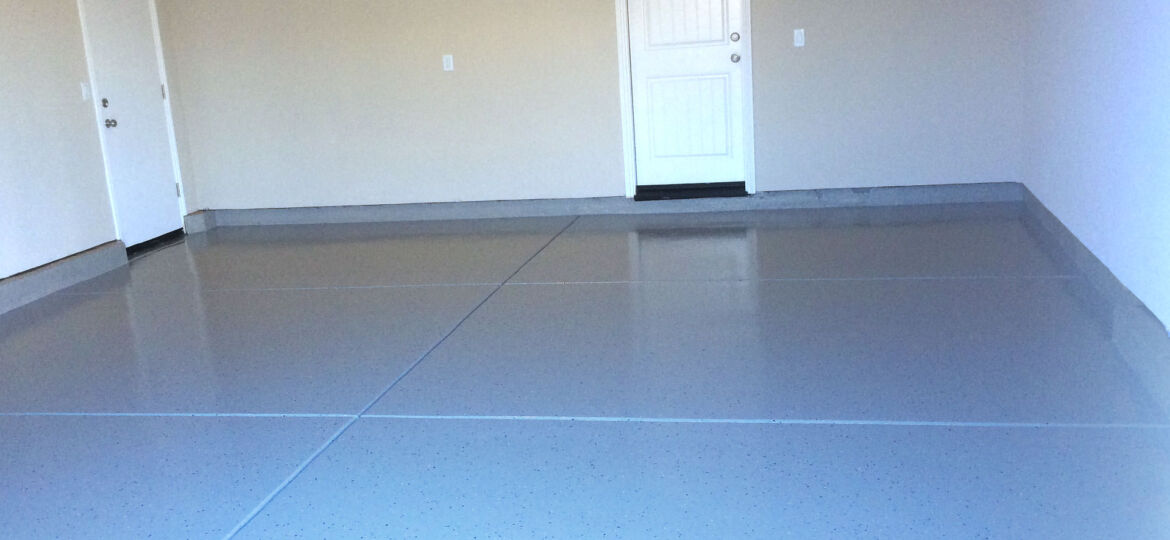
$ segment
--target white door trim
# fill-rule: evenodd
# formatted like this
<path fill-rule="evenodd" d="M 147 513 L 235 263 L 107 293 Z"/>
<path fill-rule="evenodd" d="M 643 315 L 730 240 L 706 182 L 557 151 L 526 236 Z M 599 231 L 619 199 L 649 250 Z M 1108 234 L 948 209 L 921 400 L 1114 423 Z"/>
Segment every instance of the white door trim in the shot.
<path fill-rule="evenodd" d="M 636 157 L 634 143 L 634 127 L 633 118 L 631 65 L 629 31 L 628 0 L 615 0 L 617 20 L 617 30 L 620 104 L 625 188 L 625 196 L 630 199 L 635 196 L 637 183 L 636 164 Z"/>
<path fill-rule="evenodd" d="M 751 29 L 751 0 L 743 0 L 744 4 L 743 34 L 749 46 L 743 51 L 747 61 L 748 68 L 743 75 L 742 93 L 743 99 L 743 134 L 744 138 L 743 147 L 745 179 L 745 191 L 749 194 L 756 194 L 755 161 L 754 125 L 754 103 L 753 80 L 754 63 L 752 51 L 754 47 L 754 41 Z"/>
<path fill-rule="evenodd" d="M 161 36 L 156 0 L 149 0 L 149 4 L 156 55 L 159 68 L 160 92 L 165 88 L 165 96 L 163 102 L 166 127 L 168 135 L 174 179 L 178 189 L 180 218 L 184 218 L 187 213 L 186 197 L 187 193 L 187 187 L 183 182 L 172 109 L 172 89 L 168 78 Z M 184 219 L 184 230 L 186 224 Z"/>
<path fill-rule="evenodd" d="M 621 118 L 625 192 L 626 198 L 633 198 L 636 192 L 637 184 L 631 66 L 629 16 L 629 0 L 615 0 L 616 22 L 618 43 L 619 91 Z M 754 129 L 754 105 L 752 75 L 752 69 L 748 69 L 744 75 L 742 88 L 743 108 L 743 147 L 745 182 L 745 190 L 750 194 L 756 193 Z M 752 66 L 752 50 L 754 42 L 751 38 L 751 0 L 743 0 L 745 14 L 742 34 L 750 46 L 743 53 L 748 66 Z"/>

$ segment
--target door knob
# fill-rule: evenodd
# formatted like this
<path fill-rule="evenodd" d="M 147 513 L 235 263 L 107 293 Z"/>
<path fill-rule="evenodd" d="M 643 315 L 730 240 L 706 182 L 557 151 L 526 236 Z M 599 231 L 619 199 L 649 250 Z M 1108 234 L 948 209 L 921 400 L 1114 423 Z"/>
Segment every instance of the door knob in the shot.
<path fill-rule="evenodd" d="M 732 55 L 731 53 L 730 59 L 732 63 L 737 63 L 739 62 L 741 58 L 739 54 L 737 54 L 733 53 Z"/>
<path fill-rule="evenodd" d="M 105 127 L 110 128 L 118 127 L 117 126 L 117 121 L 114 119 L 106 119 L 104 123 L 105 123 Z"/>

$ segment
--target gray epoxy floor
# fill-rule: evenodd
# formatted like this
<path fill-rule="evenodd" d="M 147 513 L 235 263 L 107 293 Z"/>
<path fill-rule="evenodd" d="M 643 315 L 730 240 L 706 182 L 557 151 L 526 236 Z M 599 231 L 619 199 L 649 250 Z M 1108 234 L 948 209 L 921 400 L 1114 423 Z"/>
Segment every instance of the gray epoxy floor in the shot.
<path fill-rule="evenodd" d="M 0 316 L 0 533 L 6 537 L 423 537 L 1170 538 L 1170 423 L 1167 389 L 1142 379 L 1111 342 L 1107 312 L 1085 281 L 1020 220 L 1014 205 L 956 205 L 900 208 L 217 229 L 140 258 L 127 267 Z"/>

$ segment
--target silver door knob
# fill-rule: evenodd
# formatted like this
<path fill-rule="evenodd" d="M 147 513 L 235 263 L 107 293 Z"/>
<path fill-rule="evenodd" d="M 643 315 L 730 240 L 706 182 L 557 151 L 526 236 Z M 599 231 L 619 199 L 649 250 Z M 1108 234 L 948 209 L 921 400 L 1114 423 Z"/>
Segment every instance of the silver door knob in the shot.
<path fill-rule="evenodd" d="M 740 55 L 738 54 L 733 53 L 732 55 L 731 53 L 730 59 L 732 63 L 738 63 L 741 59 Z"/>
<path fill-rule="evenodd" d="M 738 32 L 734 32 L 730 34 L 730 40 L 733 42 L 738 42 L 740 39 L 740 35 Z"/>
<path fill-rule="evenodd" d="M 110 128 L 118 127 L 117 126 L 117 121 L 113 119 L 109 119 L 105 120 L 105 127 Z"/>

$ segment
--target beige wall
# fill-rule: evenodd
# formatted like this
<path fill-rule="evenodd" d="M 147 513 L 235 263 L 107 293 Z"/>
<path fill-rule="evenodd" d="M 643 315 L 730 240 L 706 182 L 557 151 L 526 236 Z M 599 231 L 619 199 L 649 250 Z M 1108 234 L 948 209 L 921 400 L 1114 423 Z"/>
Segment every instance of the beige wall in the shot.
<path fill-rule="evenodd" d="M 3 106 L 3 127 L 0 131 L 0 279 L 115 239 L 115 235 L 92 103 L 82 100 L 80 84 L 88 78 L 76 0 L 0 0 L 0 102 Z"/>
<path fill-rule="evenodd" d="M 192 208 L 252 208 L 506 199 L 609 196 L 623 194 L 615 19 L 613 0 L 506 0 L 502 1 L 418 0 L 159 0 L 159 12 L 181 145 L 181 161 Z M 441 54 L 454 54 L 455 72 L 441 72 Z"/>
<path fill-rule="evenodd" d="M 159 0 L 190 209 L 269 207 L 623 195 L 614 5 L 613 0 L 345 0 Z M 1022 174 L 1023 6 L 1011 0 L 944 1 L 754 0 L 753 17 L 758 190 L 1019 180 Z M 802 50 L 791 47 L 792 28 L 806 28 L 809 42 Z M 443 74 L 438 63 L 441 53 L 455 54 L 456 72 Z"/>
<path fill-rule="evenodd" d="M 1030 96 L 1026 184 L 1165 324 L 1170 324 L 1170 2 L 1138 0 L 1033 0 L 1030 4 L 1034 45 L 1029 60 Z"/>
<path fill-rule="evenodd" d="M 1024 100 L 1025 8 L 1017 0 L 754 0 L 752 13 L 757 175 L 758 190 L 775 190 L 1021 180 L 1023 171 L 1022 137 Z M 791 37 L 795 28 L 805 28 L 807 46 L 794 49 Z"/>

